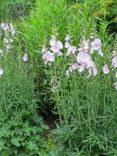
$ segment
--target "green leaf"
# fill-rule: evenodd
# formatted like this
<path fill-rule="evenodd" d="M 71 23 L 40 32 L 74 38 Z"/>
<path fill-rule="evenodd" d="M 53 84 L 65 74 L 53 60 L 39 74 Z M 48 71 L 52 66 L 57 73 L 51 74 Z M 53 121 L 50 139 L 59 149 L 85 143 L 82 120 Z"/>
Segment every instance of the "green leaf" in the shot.
<path fill-rule="evenodd" d="M 17 147 L 20 147 L 20 145 L 19 141 L 21 140 L 20 137 L 15 137 L 11 139 L 11 143 Z"/>
<path fill-rule="evenodd" d="M 5 146 L 4 147 L 5 142 L 2 140 L 0 140 L 0 151 L 2 151 L 3 150 Z"/>
<path fill-rule="evenodd" d="M 9 151 L 7 150 L 3 150 L 0 154 L 0 156 L 9 156 Z"/>
<path fill-rule="evenodd" d="M 37 148 L 36 144 L 30 141 L 29 141 L 27 145 L 27 147 L 29 150 L 33 150 Z"/>

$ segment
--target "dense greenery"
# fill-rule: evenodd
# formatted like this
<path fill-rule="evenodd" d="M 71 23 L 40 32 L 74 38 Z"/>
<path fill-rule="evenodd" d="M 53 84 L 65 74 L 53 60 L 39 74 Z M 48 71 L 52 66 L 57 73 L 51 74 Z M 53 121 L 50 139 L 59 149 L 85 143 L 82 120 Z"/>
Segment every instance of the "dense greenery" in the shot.
<path fill-rule="evenodd" d="M 117 29 L 116 25 L 117 7 L 117 1 L 103 0 L 44 0 L 26 0 L 11 0 L 7 1 L 1 0 L 0 5 L 0 19 L 2 23 L 0 30 L 0 116 L 0 155 L 3 156 L 64 156 L 117 156 L 117 109 L 116 105 L 117 101 L 116 86 L 117 75 L 116 70 L 112 65 L 112 61 L 113 57 L 116 57 L 117 49 L 117 40 L 116 35 Z M 89 53 L 97 68 L 96 75 L 89 75 L 87 69 L 86 71 L 80 72 L 71 70 L 71 65 L 77 61 L 79 50 L 83 46 L 90 46 L 88 53 Z M 62 56 L 51 54 L 50 63 L 46 62 L 46 52 L 42 49 L 46 47 L 51 52 L 53 47 L 52 48 L 51 41 L 56 42 L 55 40 L 64 45 L 59 52 L 62 52 Z M 77 49 L 75 55 L 65 55 L 68 53 L 67 48 L 65 48 L 66 41 L 65 40 L 66 35 L 71 36 L 67 44 L 70 42 L 71 47 Z M 98 38 L 101 42 L 101 55 L 98 51 L 94 52 L 91 49 L 93 40 Z M 106 65 L 106 73 L 104 70 L 104 65 Z M 9 22 L 13 21 L 13 25 Z"/>
<path fill-rule="evenodd" d="M 0 3 L 0 20 L 8 19 L 12 20 L 16 20 L 20 18 L 18 17 L 24 17 L 29 14 L 31 8 L 35 6 L 35 0 L 1 0 Z"/>

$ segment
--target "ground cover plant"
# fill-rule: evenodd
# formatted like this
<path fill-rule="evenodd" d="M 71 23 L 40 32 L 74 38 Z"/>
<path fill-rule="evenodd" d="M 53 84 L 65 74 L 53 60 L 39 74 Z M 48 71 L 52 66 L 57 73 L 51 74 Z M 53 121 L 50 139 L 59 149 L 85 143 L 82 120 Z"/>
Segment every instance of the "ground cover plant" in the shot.
<path fill-rule="evenodd" d="M 0 149 L 1 155 L 21 155 L 32 156 L 36 155 L 43 156 L 117 156 L 117 109 L 116 105 L 117 101 L 117 45 L 116 28 L 111 29 L 112 23 L 116 21 L 116 14 L 109 19 L 113 20 L 108 21 L 109 14 L 108 10 L 111 9 L 113 2 L 109 1 L 95 0 L 76 1 L 60 0 L 37 0 L 35 4 L 35 8 L 30 11 L 30 15 L 20 21 L 16 22 L 14 27 L 12 23 L 7 23 L 2 21 L 0 32 L 0 82 L 1 95 L 0 104 L 0 125 Z"/>

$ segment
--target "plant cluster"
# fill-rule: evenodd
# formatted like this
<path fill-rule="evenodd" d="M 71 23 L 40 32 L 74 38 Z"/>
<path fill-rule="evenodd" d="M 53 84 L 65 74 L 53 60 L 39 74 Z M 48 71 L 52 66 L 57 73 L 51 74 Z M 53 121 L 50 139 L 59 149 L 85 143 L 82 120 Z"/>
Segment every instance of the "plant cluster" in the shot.
<path fill-rule="evenodd" d="M 42 119 L 38 117 L 35 115 L 31 115 L 31 117 L 28 117 L 28 121 L 27 119 L 21 120 L 16 120 L 4 118 L 5 119 L 0 120 L 0 155 L 3 156 L 20 156 L 20 155 L 24 156 L 28 156 L 40 155 L 41 151 L 44 147 L 43 146 L 44 142 L 43 133 L 47 128 L 43 123 Z M 4 121 L 4 125 L 3 123 Z"/>
<path fill-rule="evenodd" d="M 95 0 L 97 8 L 103 6 L 104 15 L 102 19 L 97 16 L 95 18 L 93 13 L 96 7 L 91 7 L 91 1 L 86 1 L 82 4 L 77 3 L 71 6 L 67 6 L 66 1 L 62 0 L 60 5 L 58 0 L 54 3 L 49 1 L 41 1 L 37 0 L 37 10 L 32 12 L 27 21 L 23 21 L 24 27 L 23 25 L 24 40 L 28 39 L 25 43 L 26 47 L 30 50 L 31 54 L 35 59 L 40 71 L 45 73 L 45 75 L 42 79 L 40 86 L 43 86 L 42 90 L 44 99 L 49 100 L 47 104 L 54 103 L 54 110 L 59 116 L 60 120 L 60 124 L 54 132 L 56 143 L 63 145 L 63 149 L 69 147 L 72 151 L 86 155 L 87 152 L 90 156 L 97 155 L 112 155 L 116 154 L 116 150 L 117 144 L 116 139 L 117 137 L 114 131 L 116 131 L 116 88 L 116 60 L 117 56 L 116 51 L 116 42 L 111 35 L 107 33 L 108 23 L 105 15 L 107 11 L 106 8 L 105 3 L 96 1 Z M 48 97 L 48 92 L 51 97 Z"/>
<path fill-rule="evenodd" d="M 2 21 L 0 27 L 0 85 L 0 97 L 0 152 L 1 156 L 7 156 L 14 155 L 18 156 L 22 155 L 29 156 L 87 156 L 117 156 L 117 109 L 116 105 L 117 101 L 117 42 L 116 33 L 114 30 L 114 34 L 109 34 L 110 21 L 108 24 L 108 7 L 114 4 L 109 1 L 95 0 L 74 1 L 64 0 L 36 0 L 35 5 L 36 5 L 35 9 L 30 11 L 30 15 L 26 18 L 22 19 L 21 23 L 16 23 L 15 27 L 10 23 Z M 47 115 L 49 129 L 43 124 L 43 120 L 37 116 L 37 110 L 39 114 L 43 113 Z M 55 118 L 56 126 L 52 127 L 53 121 L 51 116 L 55 114 L 59 119 Z M 18 10 L 23 11 L 22 7 L 18 9 L 16 4 L 15 11 L 22 16 L 27 9 L 21 14 L 16 11 Z M 28 8 L 25 5 L 25 1 L 18 1 L 18 7 L 20 2 L 24 4 L 24 8 Z M 15 2 L 12 1 L 14 7 Z M 16 27 L 18 31 L 15 30 Z"/>
<path fill-rule="evenodd" d="M 12 23 L 1 23 L 0 26 L 0 47 L 1 45 L 0 54 L 0 109 L 0 156 L 16 156 L 25 155 L 29 156 L 40 155 L 40 151 L 41 151 L 43 147 L 42 145 L 44 141 L 44 131 L 48 128 L 44 123 L 43 125 L 43 121 L 37 114 L 37 110 L 36 97 L 34 92 L 35 88 L 34 79 L 33 64 L 31 63 L 31 59 L 27 53 L 22 52 L 20 47 L 17 42 L 17 32 L 14 27 Z"/>

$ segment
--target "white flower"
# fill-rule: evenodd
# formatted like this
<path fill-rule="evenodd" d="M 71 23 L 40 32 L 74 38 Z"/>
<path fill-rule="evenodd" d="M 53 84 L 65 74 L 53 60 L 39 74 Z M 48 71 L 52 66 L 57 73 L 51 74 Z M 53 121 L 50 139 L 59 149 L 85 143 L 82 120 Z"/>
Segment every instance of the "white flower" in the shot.
<path fill-rule="evenodd" d="M 14 27 L 12 23 L 10 23 L 10 27 L 9 32 L 11 32 L 12 36 L 14 36 L 16 32 L 15 31 Z"/>
<path fill-rule="evenodd" d="M 86 50 L 88 50 L 89 46 L 89 42 L 88 41 L 84 39 L 82 42 L 82 48 Z"/>
<path fill-rule="evenodd" d="M 98 52 L 99 55 L 102 56 L 104 55 L 101 49 L 99 49 Z"/>
<path fill-rule="evenodd" d="M 1 27 L 4 31 L 8 31 L 9 29 L 9 25 L 6 23 L 1 23 Z"/>
<path fill-rule="evenodd" d="M 91 59 L 90 55 L 86 52 L 84 51 L 82 51 L 78 53 L 77 58 L 77 62 L 80 63 L 85 63 L 91 60 Z"/>
<path fill-rule="evenodd" d="M 26 62 L 28 61 L 28 54 L 26 52 L 23 57 L 23 61 Z"/>
<path fill-rule="evenodd" d="M 98 71 L 96 67 L 97 66 L 93 66 L 92 69 L 92 75 L 95 76 L 98 74 Z"/>
<path fill-rule="evenodd" d="M 66 41 L 68 42 L 70 39 L 70 35 L 66 35 L 65 40 Z"/>
<path fill-rule="evenodd" d="M 65 48 L 69 48 L 70 47 L 70 43 L 69 42 L 65 42 Z"/>
<path fill-rule="evenodd" d="M 5 23 L 1 23 L 1 28 L 4 30 L 6 30 L 6 24 Z"/>
<path fill-rule="evenodd" d="M 6 49 L 8 50 L 12 48 L 11 47 L 10 45 L 6 45 Z"/>
<path fill-rule="evenodd" d="M 69 56 L 71 54 L 75 54 L 75 53 L 77 50 L 76 46 L 69 46 L 67 50 L 67 52 L 66 56 Z"/>
<path fill-rule="evenodd" d="M 46 44 L 43 44 L 42 51 L 42 53 L 45 53 L 47 50 L 46 46 L 44 45 Z"/>
<path fill-rule="evenodd" d="M 11 44 L 13 41 L 14 40 L 10 38 L 9 40 Z"/>
<path fill-rule="evenodd" d="M 55 53 L 59 52 L 59 50 L 60 52 L 62 48 L 63 50 L 63 43 L 60 41 L 56 39 L 56 36 L 52 36 L 52 37 L 50 41 L 50 46 L 52 47 L 49 49 Z"/>
<path fill-rule="evenodd" d="M 112 58 L 112 67 L 115 67 L 116 69 L 117 65 L 117 55 L 113 55 L 115 56 Z"/>
<path fill-rule="evenodd" d="M 110 70 L 107 64 L 105 64 L 102 69 L 103 69 L 103 73 L 106 74 L 107 74 L 111 71 Z"/>
<path fill-rule="evenodd" d="M 101 40 L 98 38 L 96 38 L 93 42 L 92 40 L 91 46 L 92 50 L 95 50 L 96 51 L 100 49 L 101 47 Z"/>
<path fill-rule="evenodd" d="M 4 38 L 4 43 L 6 44 L 10 43 L 9 42 L 7 38 Z"/>
<path fill-rule="evenodd" d="M 55 45 L 57 40 L 56 41 L 56 37 L 52 37 L 50 41 L 50 46 L 54 46 Z"/>
<path fill-rule="evenodd" d="M 0 76 L 2 76 L 4 71 L 3 70 L 0 66 Z"/>
<path fill-rule="evenodd" d="M 0 50 L 0 54 L 3 54 L 3 50 L 1 48 Z"/>
<path fill-rule="evenodd" d="M 69 74 L 69 70 L 66 70 L 66 71 L 65 75 L 69 77 L 70 73 Z"/>
<path fill-rule="evenodd" d="M 90 68 L 89 67 L 88 73 L 89 71 L 89 75 L 86 77 L 88 78 L 93 75 L 94 76 L 96 76 L 98 72 L 97 68 L 96 67 L 95 65 L 94 67 Z"/>
<path fill-rule="evenodd" d="M 117 91 L 117 82 L 116 83 L 115 81 L 114 86 Z"/>

